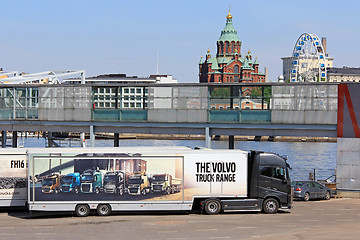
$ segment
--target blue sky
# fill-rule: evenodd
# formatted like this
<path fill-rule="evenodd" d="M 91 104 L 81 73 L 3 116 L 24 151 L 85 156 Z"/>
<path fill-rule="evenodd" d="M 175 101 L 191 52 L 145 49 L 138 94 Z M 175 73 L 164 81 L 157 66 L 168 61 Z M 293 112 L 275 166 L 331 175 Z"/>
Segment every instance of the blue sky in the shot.
<path fill-rule="evenodd" d="M 332 0 L 274 1 L 265 0 L 245 1 L 194 0 L 170 1 L 145 0 L 131 1 L 74 1 L 63 0 L 59 1 L 22 1 L 18 0 L 6 1 L 0 0 L 1 11 L 0 18 L 0 67 L 7 71 L 39 72 L 49 70 L 86 70 L 87 76 L 109 73 L 125 73 L 129 75 L 148 76 L 156 73 L 156 57 L 158 51 L 159 59 L 159 74 L 170 74 L 181 82 L 198 82 L 198 63 L 201 55 L 205 55 L 209 47 L 212 55 L 216 55 L 216 43 L 225 24 L 230 3 L 234 26 L 242 43 L 242 54 L 251 49 L 253 56 L 258 56 L 261 70 L 268 66 L 270 80 L 275 80 L 282 72 L 282 57 L 291 55 L 296 40 L 304 32 L 314 33 L 320 37 L 327 37 L 327 48 L 330 56 L 335 57 L 334 65 L 338 67 L 346 66 L 353 67 L 360 67 L 360 32 L 359 28 L 360 18 L 359 10 L 360 2 L 347 0 L 339 1 Z"/>

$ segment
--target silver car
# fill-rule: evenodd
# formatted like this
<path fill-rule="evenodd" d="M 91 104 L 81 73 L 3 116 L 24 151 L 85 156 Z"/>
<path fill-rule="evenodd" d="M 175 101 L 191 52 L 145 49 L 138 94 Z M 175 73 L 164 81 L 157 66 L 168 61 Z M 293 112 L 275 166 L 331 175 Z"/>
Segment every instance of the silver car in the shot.
<path fill-rule="evenodd" d="M 302 199 L 305 201 L 307 201 L 311 199 L 324 199 L 328 200 L 330 199 L 332 194 L 332 190 L 319 183 L 315 181 L 296 181 L 291 183 L 292 188 L 293 186 L 294 192 L 294 198 Z"/>

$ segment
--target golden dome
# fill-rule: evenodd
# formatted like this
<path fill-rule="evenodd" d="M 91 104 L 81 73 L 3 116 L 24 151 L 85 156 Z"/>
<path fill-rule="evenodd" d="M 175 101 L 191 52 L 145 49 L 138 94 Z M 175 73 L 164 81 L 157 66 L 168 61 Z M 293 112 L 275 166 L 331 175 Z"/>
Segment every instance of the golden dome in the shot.
<path fill-rule="evenodd" d="M 228 19 L 232 19 L 233 18 L 230 12 L 230 8 L 229 11 L 229 12 L 227 16 L 225 17 Z"/>
<path fill-rule="evenodd" d="M 210 53 L 210 49 L 209 50 L 208 48 L 207 53 Z"/>

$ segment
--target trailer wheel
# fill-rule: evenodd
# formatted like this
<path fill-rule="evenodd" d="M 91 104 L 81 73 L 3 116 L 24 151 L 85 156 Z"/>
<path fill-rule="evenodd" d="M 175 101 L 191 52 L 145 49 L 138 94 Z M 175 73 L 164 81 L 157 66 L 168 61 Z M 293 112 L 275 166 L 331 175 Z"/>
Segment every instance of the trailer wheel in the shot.
<path fill-rule="evenodd" d="M 99 216 L 106 216 L 110 215 L 111 211 L 111 206 L 108 204 L 99 204 L 97 208 L 97 212 Z"/>
<path fill-rule="evenodd" d="M 210 215 L 214 215 L 218 214 L 221 210 L 222 209 L 220 201 L 214 199 L 210 199 L 205 202 L 204 209 L 206 213 Z"/>
<path fill-rule="evenodd" d="M 90 207 L 86 204 L 80 204 L 76 206 L 75 211 L 76 215 L 79 217 L 87 217 L 89 215 L 90 211 Z"/>
<path fill-rule="evenodd" d="M 273 214 L 277 212 L 279 207 L 279 204 L 277 200 L 273 198 L 270 198 L 266 199 L 263 203 L 263 211 L 268 214 Z"/>
<path fill-rule="evenodd" d="M 167 187 L 165 191 L 167 195 L 168 193 L 168 195 L 171 194 L 171 190 L 170 187 Z"/>

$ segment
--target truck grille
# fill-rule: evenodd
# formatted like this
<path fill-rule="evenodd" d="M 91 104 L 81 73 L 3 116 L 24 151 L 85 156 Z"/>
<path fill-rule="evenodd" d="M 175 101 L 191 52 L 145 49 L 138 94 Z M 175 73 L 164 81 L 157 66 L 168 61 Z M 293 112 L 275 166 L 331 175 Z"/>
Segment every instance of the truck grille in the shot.
<path fill-rule="evenodd" d="M 81 191 L 84 192 L 90 192 L 90 184 L 82 184 L 81 187 Z"/>
<path fill-rule="evenodd" d="M 108 193 L 114 193 L 115 192 L 115 188 L 105 188 L 105 192 Z"/>
<path fill-rule="evenodd" d="M 154 191 L 161 191 L 162 190 L 162 186 L 160 185 L 154 185 L 153 188 Z"/>
<path fill-rule="evenodd" d="M 138 189 L 136 188 L 130 188 L 129 191 L 131 193 L 137 193 L 138 191 Z"/>
<path fill-rule="evenodd" d="M 67 192 L 71 191 L 70 190 L 70 186 L 62 186 L 62 191 Z"/>

